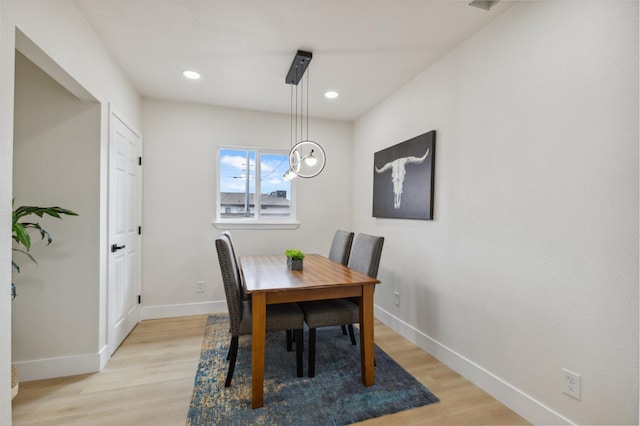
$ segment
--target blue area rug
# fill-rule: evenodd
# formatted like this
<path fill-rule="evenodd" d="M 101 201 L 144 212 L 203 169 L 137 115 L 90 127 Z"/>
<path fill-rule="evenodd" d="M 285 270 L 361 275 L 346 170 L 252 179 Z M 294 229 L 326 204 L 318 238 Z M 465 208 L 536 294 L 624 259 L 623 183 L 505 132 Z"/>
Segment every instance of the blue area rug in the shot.
<path fill-rule="evenodd" d="M 193 394 L 186 425 L 344 425 L 437 402 L 438 398 L 409 374 L 376 345 L 375 350 L 375 386 L 365 387 L 361 380 L 359 346 L 352 346 L 348 336 L 343 336 L 340 327 L 329 327 L 318 329 L 316 352 L 316 378 L 307 378 L 307 337 L 305 332 L 305 377 L 297 378 L 295 370 L 295 352 L 286 352 L 285 333 L 267 333 L 266 343 L 264 383 L 264 408 L 251 409 L 251 336 L 241 336 L 238 357 L 232 383 L 228 389 L 224 387 L 228 366 L 226 358 L 230 340 L 228 320 L 226 314 L 209 316 L 202 347 L 200 362 L 196 374 Z"/>

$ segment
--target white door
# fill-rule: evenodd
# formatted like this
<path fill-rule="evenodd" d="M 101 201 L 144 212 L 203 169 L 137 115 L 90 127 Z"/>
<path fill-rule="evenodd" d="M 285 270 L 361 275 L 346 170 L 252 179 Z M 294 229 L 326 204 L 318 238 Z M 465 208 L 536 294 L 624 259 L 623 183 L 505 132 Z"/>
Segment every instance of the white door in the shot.
<path fill-rule="evenodd" d="M 110 110 L 109 123 L 110 132 L 109 141 L 109 223 L 108 308 L 108 337 L 109 355 L 112 355 L 125 338 L 140 320 L 140 308 L 139 299 L 141 284 L 141 253 L 140 249 L 141 203 L 141 137 L 133 130 L 114 112 Z"/>

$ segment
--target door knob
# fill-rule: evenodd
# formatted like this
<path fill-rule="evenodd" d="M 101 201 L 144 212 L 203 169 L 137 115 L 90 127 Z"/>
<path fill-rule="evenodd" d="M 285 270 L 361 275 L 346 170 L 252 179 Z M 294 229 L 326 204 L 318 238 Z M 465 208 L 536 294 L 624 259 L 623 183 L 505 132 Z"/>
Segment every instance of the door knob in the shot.
<path fill-rule="evenodd" d="M 124 248 L 125 248 L 125 245 L 118 246 L 118 245 L 114 243 L 111 247 L 111 251 L 112 253 Z"/>

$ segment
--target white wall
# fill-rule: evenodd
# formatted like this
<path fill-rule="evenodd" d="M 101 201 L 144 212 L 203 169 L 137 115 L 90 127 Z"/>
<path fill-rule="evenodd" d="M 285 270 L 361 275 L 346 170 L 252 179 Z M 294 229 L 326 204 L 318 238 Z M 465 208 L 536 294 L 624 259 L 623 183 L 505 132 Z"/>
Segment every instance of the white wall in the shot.
<path fill-rule="evenodd" d="M 106 231 L 106 183 L 108 135 L 108 112 L 107 103 L 111 103 L 131 121 L 140 127 L 140 97 L 105 48 L 71 0 L 49 1 L 37 1 L 3 0 L 1 4 L 0 27 L 0 220 L 8 226 L 12 194 L 12 168 L 14 97 L 14 57 L 16 46 L 16 29 L 25 35 L 32 49 L 30 53 L 41 52 L 40 56 L 31 59 L 50 73 L 57 76 L 64 75 L 66 84 L 72 82 L 100 103 L 100 162 L 94 173 L 100 176 L 99 201 L 99 226 L 96 232 L 99 237 L 98 267 L 100 271 L 98 281 L 87 284 L 93 293 L 92 297 L 100 299 L 99 311 L 94 313 L 100 326 L 92 337 L 95 347 L 103 347 L 106 343 L 106 258 L 107 254 Z M 8 384 L 11 346 L 9 327 L 10 309 L 0 309 L 0 384 L 6 379 Z M 11 280 L 8 259 L 11 255 L 8 238 L 0 238 L 0 281 L 7 289 Z M 10 398 L 5 386 L 0 387 L 0 424 L 11 424 Z M 34 310 L 34 317 L 45 323 L 50 319 Z M 0 233 L 4 236 L 8 227 L 0 226 Z M 74 357 L 65 357 L 63 361 L 74 362 Z M 0 308 L 7 303 L 1 297 Z"/>
<path fill-rule="evenodd" d="M 353 186 L 353 222 L 355 230 L 386 236 L 379 278 L 383 281 L 376 291 L 377 315 L 535 423 L 638 424 L 638 2 L 521 2 L 355 123 L 353 157 L 366 159 L 355 163 Z M 373 153 L 432 129 L 436 130 L 435 220 L 427 222 L 371 218 Z M 562 393 L 561 368 L 571 369 L 582 376 L 582 401 L 578 401 Z M 401 292 L 401 307 L 393 306 L 393 290 Z"/>
<path fill-rule="evenodd" d="M 144 100 L 143 105 L 143 132 L 145 136 L 143 187 L 143 317 L 148 318 L 205 312 L 215 309 L 226 310 L 226 302 L 213 241 L 221 230 L 214 227 L 216 196 L 216 150 L 219 145 L 231 145 L 290 149 L 290 116 L 155 100 Z M 327 163 L 325 170 L 316 178 L 298 180 L 297 197 L 297 213 L 301 226 L 295 230 L 231 230 L 238 254 L 281 253 L 287 248 L 296 247 L 306 252 L 327 253 L 336 228 L 349 229 L 351 225 L 350 165 L 351 161 L 351 124 L 310 119 L 309 136 L 321 144 L 326 151 Z M 197 280 L 204 280 L 206 292 L 195 293 Z"/>
<path fill-rule="evenodd" d="M 12 125 L 6 127 L 0 125 L 0 288 L 6 289 L 10 285 L 11 279 L 11 271 L 10 267 L 11 249 L 10 229 L 11 219 L 12 157 Z M 11 419 L 10 362 L 11 356 L 11 303 L 9 297 L 0 297 L 0 424 L 11 425 Z M 5 78 L 6 63 L 10 62 L 5 48 L 6 40 L 2 33 L 2 27 L 4 20 L 4 0 L 0 0 L 0 106 L 0 123 L 9 123 L 12 118 L 12 112 L 6 109 L 2 99 L 13 98 L 13 84 Z"/>

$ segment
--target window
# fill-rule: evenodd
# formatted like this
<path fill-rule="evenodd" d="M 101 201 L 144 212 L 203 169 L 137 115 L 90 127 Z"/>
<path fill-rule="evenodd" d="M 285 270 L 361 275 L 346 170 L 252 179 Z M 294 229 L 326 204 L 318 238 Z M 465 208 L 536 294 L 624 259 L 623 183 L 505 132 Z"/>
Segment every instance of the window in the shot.
<path fill-rule="evenodd" d="M 221 228 L 248 227 L 297 227 L 293 192 L 294 188 L 294 181 L 287 181 L 283 179 L 283 175 L 289 168 L 288 152 L 261 149 L 230 147 L 219 147 L 217 161 L 218 173 L 216 226 Z"/>

